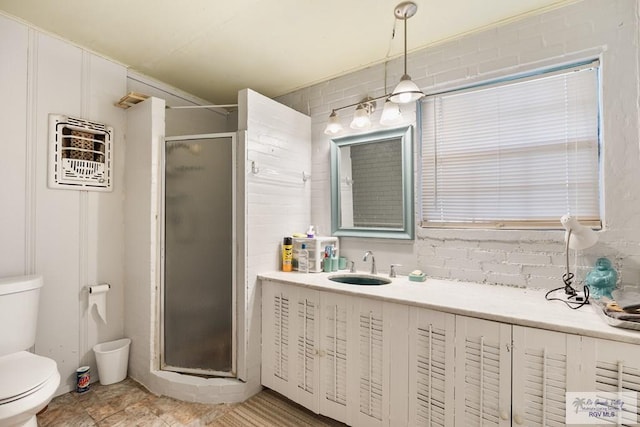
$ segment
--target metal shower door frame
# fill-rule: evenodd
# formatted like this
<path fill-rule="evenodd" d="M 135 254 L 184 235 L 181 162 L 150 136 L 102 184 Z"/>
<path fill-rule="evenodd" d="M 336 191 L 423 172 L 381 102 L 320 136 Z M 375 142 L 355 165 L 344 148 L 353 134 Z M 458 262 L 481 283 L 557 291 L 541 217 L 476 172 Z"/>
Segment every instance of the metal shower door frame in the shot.
<path fill-rule="evenodd" d="M 218 377 L 237 377 L 237 251 L 238 244 L 237 238 L 237 154 L 238 136 L 236 132 L 226 132 L 224 133 L 215 133 L 166 137 L 161 140 L 160 155 L 160 178 L 161 182 L 160 201 L 160 265 L 159 312 L 157 317 L 159 321 L 158 335 L 159 339 L 159 346 L 157 354 L 159 354 L 159 370 Z M 232 308 L 231 312 L 232 320 L 232 372 L 177 367 L 166 364 L 165 357 L 164 327 L 165 291 L 165 213 L 166 185 L 165 180 L 166 158 L 166 142 L 173 141 L 188 141 L 204 139 L 215 139 L 218 138 L 231 138 L 232 184 L 232 267 Z"/>

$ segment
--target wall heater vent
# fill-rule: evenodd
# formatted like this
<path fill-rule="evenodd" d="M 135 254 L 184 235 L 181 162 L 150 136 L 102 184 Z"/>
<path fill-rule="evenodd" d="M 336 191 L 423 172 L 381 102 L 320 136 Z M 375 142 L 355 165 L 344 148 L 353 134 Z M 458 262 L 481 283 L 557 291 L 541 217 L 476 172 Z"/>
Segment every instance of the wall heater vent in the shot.
<path fill-rule="evenodd" d="M 61 189 L 99 191 L 112 191 L 112 148 L 113 128 L 104 124 L 56 114 L 49 114 L 49 163 L 48 184 L 50 188 Z"/>

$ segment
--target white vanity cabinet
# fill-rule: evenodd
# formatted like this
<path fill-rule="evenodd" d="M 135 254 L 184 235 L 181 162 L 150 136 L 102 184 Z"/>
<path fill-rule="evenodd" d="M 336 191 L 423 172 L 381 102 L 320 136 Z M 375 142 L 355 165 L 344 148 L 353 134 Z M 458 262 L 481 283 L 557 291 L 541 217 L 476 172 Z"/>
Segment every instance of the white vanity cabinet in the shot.
<path fill-rule="evenodd" d="M 559 427 L 565 425 L 565 391 L 583 391 L 580 370 L 582 362 L 581 336 L 518 326 L 461 316 L 456 316 L 456 377 L 455 384 L 456 402 L 455 425 L 460 426 L 508 426 L 515 425 Z"/>
<path fill-rule="evenodd" d="M 371 427 L 380 426 L 397 426 L 406 424 L 406 414 L 407 354 L 408 336 L 407 329 L 409 307 L 379 300 L 360 297 L 352 297 L 353 304 L 351 317 L 356 325 L 350 331 L 352 345 L 348 346 L 353 356 L 353 370 L 349 372 L 347 387 L 351 387 L 352 405 L 347 423 L 351 425 Z"/>
<path fill-rule="evenodd" d="M 315 412 L 355 426 L 390 426 L 390 370 L 394 365 L 391 360 L 392 344 L 407 345 L 407 307 L 382 301 L 311 290 L 300 287 L 263 280 L 262 325 L 262 384 Z M 406 407 L 406 388 L 402 392 L 394 397 Z M 407 358 L 404 351 L 396 356 L 405 367 Z M 396 383 L 406 384 L 406 369 L 405 374 L 397 377 Z M 399 333 L 394 333 L 394 324 L 400 327 Z M 399 410 L 400 417 L 406 417 L 406 411 Z"/>
<path fill-rule="evenodd" d="M 455 321 L 455 315 L 411 306 L 409 314 L 409 332 L 408 361 L 409 370 L 408 381 L 408 425 L 413 426 L 452 426 L 454 419 L 454 381 Z M 399 355 L 404 354 L 399 347 L 394 352 Z"/>
<path fill-rule="evenodd" d="M 428 309 L 394 297 L 393 303 L 381 291 L 379 296 L 373 288 L 359 291 L 333 290 L 317 285 L 321 280 L 309 279 L 310 285 L 301 286 L 291 282 L 263 279 L 262 346 L 262 384 L 316 412 L 353 426 L 461 426 L 551 426 L 565 426 L 566 392 L 608 392 L 625 391 L 640 392 L 640 345 L 620 341 L 637 342 L 636 332 L 612 330 L 601 324 L 595 312 L 571 313 L 571 324 L 554 310 L 544 309 L 539 317 L 529 317 L 529 323 L 554 326 L 544 316 L 552 316 L 567 329 L 563 332 L 449 313 L 435 309 Z M 397 285 L 398 292 L 414 297 L 416 292 L 430 290 L 408 285 Z M 531 299 L 534 303 L 544 298 L 544 293 L 529 290 L 518 297 Z M 456 292 L 447 289 L 434 291 L 429 297 L 436 300 L 440 292 Z M 512 288 L 500 291 L 516 293 Z M 612 338 L 595 338 L 590 335 Z"/>
<path fill-rule="evenodd" d="M 582 349 L 584 370 L 583 375 L 583 385 L 582 390 L 608 392 L 636 392 L 640 398 L 640 345 L 614 342 L 608 340 L 584 337 Z M 640 417 L 638 413 L 640 408 L 640 402 L 636 401 L 636 420 L 640 424 Z M 628 425 L 638 425 L 636 422 Z"/>
<path fill-rule="evenodd" d="M 511 325 L 456 315 L 455 397 L 455 424 L 462 427 L 483 426 L 510 426 L 511 390 Z"/>
<path fill-rule="evenodd" d="M 290 348 L 293 344 L 290 340 L 290 330 L 292 314 L 292 293 L 295 289 L 288 286 L 272 283 L 271 286 L 262 286 L 262 323 L 261 380 L 262 384 L 289 398 L 293 395 L 293 377 L 290 364 Z"/>
<path fill-rule="evenodd" d="M 352 350 L 348 345 L 352 340 L 349 333 L 353 328 L 353 321 L 351 317 L 351 299 L 340 294 L 322 292 L 320 298 L 321 307 L 320 340 L 320 368 L 322 375 L 320 382 L 319 410 L 322 414 L 345 423 L 349 419 L 348 412 L 347 398 L 349 391 L 348 386 L 349 380 L 348 375 L 355 370 L 353 357 L 348 357 Z"/>
<path fill-rule="evenodd" d="M 512 367 L 512 425 L 559 427 L 565 426 L 566 391 L 572 392 L 591 390 L 583 387 L 582 369 L 584 365 L 582 343 L 583 338 L 577 335 L 518 326 L 513 326 Z"/>
<path fill-rule="evenodd" d="M 319 369 L 318 352 L 319 322 L 319 292 L 293 286 L 271 283 L 270 286 L 263 286 L 262 305 L 262 365 L 261 378 L 262 384 L 276 391 L 313 411 L 318 412 Z"/>

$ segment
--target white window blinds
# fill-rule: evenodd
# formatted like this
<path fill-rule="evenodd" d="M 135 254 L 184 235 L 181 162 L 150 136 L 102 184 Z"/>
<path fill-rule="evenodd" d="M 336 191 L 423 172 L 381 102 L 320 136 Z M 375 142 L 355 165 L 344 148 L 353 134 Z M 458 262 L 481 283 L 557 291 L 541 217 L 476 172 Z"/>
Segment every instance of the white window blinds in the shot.
<path fill-rule="evenodd" d="M 422 226 L 481 226 L 515 228 L 560 226 L 559 218 L 567 213 L 577 216 L 583 223 L 600 226 L 599 177 L 599 93 L 598 62 L 520 79 L 429 96 L 422 103 Z"/>

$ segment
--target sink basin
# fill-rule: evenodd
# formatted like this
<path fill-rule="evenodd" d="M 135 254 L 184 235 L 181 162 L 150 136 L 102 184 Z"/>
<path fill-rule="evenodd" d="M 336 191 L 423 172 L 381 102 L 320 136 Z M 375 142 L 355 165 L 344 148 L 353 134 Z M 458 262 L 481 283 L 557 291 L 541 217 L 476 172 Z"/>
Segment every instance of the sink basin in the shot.
<path fill-rule="evenodd" d="M 338 275 L 330 276 L 329 280 L 336 282 L 347 284 L 356 285 L 381 285 L 390 284 L 392 280 L 385 278 L 371 275 L 357 274 L 345 274 L 343 275 Z"/>

